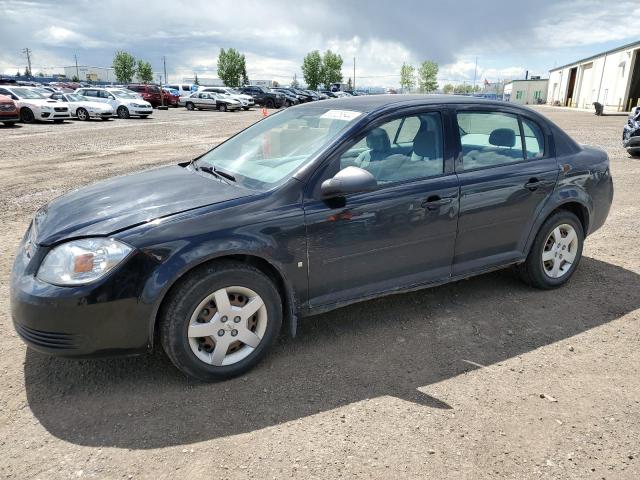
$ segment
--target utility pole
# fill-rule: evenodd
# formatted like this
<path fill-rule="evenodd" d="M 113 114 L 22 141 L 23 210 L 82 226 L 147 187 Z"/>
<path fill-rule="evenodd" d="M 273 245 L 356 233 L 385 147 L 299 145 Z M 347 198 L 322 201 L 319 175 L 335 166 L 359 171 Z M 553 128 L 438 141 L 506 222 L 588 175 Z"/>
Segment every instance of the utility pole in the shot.
<path fill-rule="evenodd" d="M 356 89 L 356 58 L 354 55 L 353 60 L 353 81 L 352 88 L 354 92 Z"/>
<path fill-rule="evenodd" d="M 28 66 L 28 75 L 29 79 L 32 75 L 31 58 L 31 50 L 28 48 L 26 48 L 21 51 L 26 55 Z"/>
<path fill-rule="evenodd" d="M 79 73 L 78 63 L 77 54 L 74 54 L 75 63 L 76 71 L 76 77 L 78 80 L 78 81 L 80 80 Z"/>
<path fill-rule="evenodd" d="M 166 66 L 166 57 L 164 56 L 161 58 L 163 59 L 164 75 L 164 82 L 167 83 L 168 83 L 168 80 Z"/>

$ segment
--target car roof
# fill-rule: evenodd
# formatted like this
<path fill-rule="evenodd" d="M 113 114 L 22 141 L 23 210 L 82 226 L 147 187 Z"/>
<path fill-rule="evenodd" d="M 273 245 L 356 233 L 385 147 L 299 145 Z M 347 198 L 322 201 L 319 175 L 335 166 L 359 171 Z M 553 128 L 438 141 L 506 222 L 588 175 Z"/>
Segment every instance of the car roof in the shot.
<path fill-rule="evenodd" d="M 327 108 L 346 109 L 367 113 L 392 105 L 400 107 L 445 104 L 468 104 L 505 106 L 508 105 L 504 102 L 468 96 L 456 95 L 403 94 L 383 94 L 379 95 L 350 96 L 336 99 L 322 100 L 322 106 Z"/>

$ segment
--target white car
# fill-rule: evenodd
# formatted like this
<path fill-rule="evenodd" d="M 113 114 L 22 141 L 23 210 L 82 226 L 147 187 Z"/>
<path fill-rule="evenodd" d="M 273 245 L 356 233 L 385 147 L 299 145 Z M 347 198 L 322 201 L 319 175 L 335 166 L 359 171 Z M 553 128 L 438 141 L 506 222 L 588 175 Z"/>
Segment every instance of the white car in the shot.
<path fill-rule="evenodd" d="M 109 120 L 114 114 L 114 110 L 111 105 L 95 101 L 93 101 L 74 93 L 58 93 L 50 94 L 50 98 L 66 104 L 69 108 L 71 116 L 76 117 L 80 120 L 88 120 L 91 118 L 99 118 L 105 121 Z"/>
<path fill-rule="evenodd" d="M 134 116 L 145 118 L 153 113 L 153 109 L 150 103 L 144 100 L 139 96 L 133 92 L 124 89 L 110 88 L 101 88 L 87 87 L 78 89 L 74 92 L 90 100 L 108 104 L 113 108 L 117 116 L 124 119 Z"/>
<path fill-rule="evenodd" d="M 50 120 L 56 123 L 61 123 L 66 119 L 70 119 L 70 113 L 68 107 L 56 101 L 45 96 L 29 87 L 25 87 L 8 85 L 0 85 L 0 94 L 11 97 L 15 102 L 20 113 L 20 118 L 23 123 L 31 123 L 37 120 Z"/>
<path fill-rule="evenodd" d="M 199 91 L 207 92 L 211 92 L 218 93 L 223 95 L 227 95 L 232 98 L 240 101 L 244 110 L 248 110 L 255 105 L 255 101 L 252 96 L 240 93 L 236 90 L 230 87 L 199 87 Z"/>
<path fill-rule="evenodd" d="M 185 106 L 187 110 L 192 111 L 196 109 L 200 110 L 207 109 L 216 109 L 222 111 L 235 111 L 242 108 L 242 104 L 239 100 L 231 98 L 230 96 L 220 94 L 213 92 L 196 92 L 188 97 L 180 97 L 179 102 L 179 106 Z"/>
<path fill-rule="evenodd" d="M 169 88 L 178 91 L 179 97 L 187 97 L 196 91 L 197 91 L 197 87 L 189 84 L 168 84 L 162 86 L 165 88 Z"/>

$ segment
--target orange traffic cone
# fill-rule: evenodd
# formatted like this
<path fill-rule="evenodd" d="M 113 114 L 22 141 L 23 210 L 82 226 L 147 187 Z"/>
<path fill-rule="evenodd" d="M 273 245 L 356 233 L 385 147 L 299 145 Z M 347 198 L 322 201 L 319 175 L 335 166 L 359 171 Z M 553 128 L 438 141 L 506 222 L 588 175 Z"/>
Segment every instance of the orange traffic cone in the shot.
<path fill-rule="evenodd" d="M 267 117 L 268 115 L 268 111 L 265 105 L 264 107 L 263 105 L 262 109 L 262 113 L 263 117 Z"/>

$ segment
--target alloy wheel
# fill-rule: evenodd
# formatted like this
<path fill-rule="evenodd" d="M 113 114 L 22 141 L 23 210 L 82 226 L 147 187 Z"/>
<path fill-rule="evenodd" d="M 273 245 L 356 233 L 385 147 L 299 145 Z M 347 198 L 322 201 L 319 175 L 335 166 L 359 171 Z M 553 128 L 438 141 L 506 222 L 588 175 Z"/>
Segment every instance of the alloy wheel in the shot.
<path fill-rule="evenodd" d="M 545 242 L 542 254 L 542 263 L 545 274 L 551 278 L 558 279 L 563 277 L 568 274 L 575 260 L 579 245 L 578 237 L 574 228 L 568 224 L 561 224 L 552 230 Z"/>
<path fill-rule="evenodd" d="M 189 321 L 187 334 L 189 344 L 194 355 L 203 362 L 215 366 L 225 366 L 235 364 L 250 355 L 261 342 L 266 330 L 268 319 L 266 307 L 261 297 L 254 291 L 248 288 L 239 286 L 231 286 L 217 290 L 201 301 L 194 311 Z"/>

